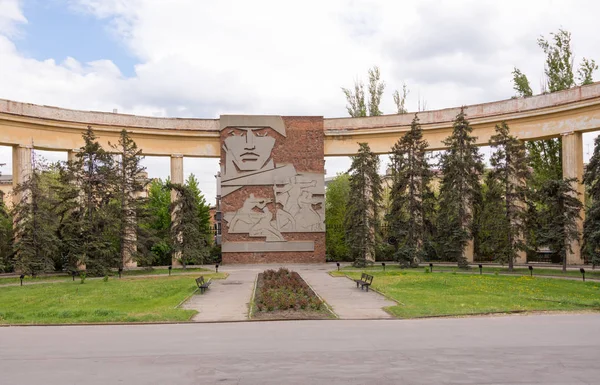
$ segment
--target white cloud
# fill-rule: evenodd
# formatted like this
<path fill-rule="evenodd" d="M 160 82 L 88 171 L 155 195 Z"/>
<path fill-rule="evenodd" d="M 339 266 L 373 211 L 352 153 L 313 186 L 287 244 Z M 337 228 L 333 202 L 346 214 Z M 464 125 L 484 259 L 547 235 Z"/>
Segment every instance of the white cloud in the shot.
<path fill-rule="evenodd" d="M 301 2 L 270 1 L 126 0 L 66 0 L 74 11 L 90 14 L 106 22 L 111 34 L 138 60 L 133 77 L 124 76 L 110 60 L 82 63 L 75 48 L 70 58 L 58 63 L 51 58 L 41 61 L 26 57 L 15 45 L 20 29 L 27 22 L 20 1 L 0 0 L 0 98 L 88 110 L 99 110 L 158 116 L 188 116 L 212 118 L 224 113 L 322 115 L 330 117 L 347 115 L 340 86 L 350 86 L 357 76 L 365 79 L 367 69 L 375 64 L 380 66 L 387 86 L 382 105 L 384 112 L 393 112 L 392 92 L 406 81 L 410 90 L 407 105 L 410 110 L 416 110 L 419 97 L 426 100 L 429 110 L 508 98 L 513 95 L 510 73 L 515 65 L 529 76 L 534 90 L 538 92 L 543 66 L 543 55 L 536 43 L 537 37 L 562 27 L 572 32 L 576 64 L 583 55 L 600 60 L 600 40 L 596 19 L 600 5 L 592 1 L 552 1 L 543 3 L 518 1 L 486 2 L 468 0 L 447 2 L 425 1 L 308 0 Z M 193 172 L 206 184 L 207 197 L 214 196 L 215 161 L 198 159 L 186 163 L 186 172 Z M 350 161 L 330 160 L 326 166 L 329 176 L 343 170 Z M 169 170 L 167 162 L 150 163 L 159 171 L 154 175 L 165 177 Z"/>
<path fill-rule="evenodd" d="M 21 10 L 22 5 L 20 0 L 0 0 L 0 35 L 11 36 L 17 35 L 18 33 L 17 25 L 20 24 L 27 23 L 27 21 Z"/>

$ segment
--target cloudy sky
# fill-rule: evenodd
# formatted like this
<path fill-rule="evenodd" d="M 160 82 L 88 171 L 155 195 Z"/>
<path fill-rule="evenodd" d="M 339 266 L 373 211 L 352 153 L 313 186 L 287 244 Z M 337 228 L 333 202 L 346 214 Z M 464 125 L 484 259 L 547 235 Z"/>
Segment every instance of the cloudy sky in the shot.
<path fill-rule="evenodd" d="M 392 92 L 406 82 L 410 91 L 407 102 L 409 111 L 416 111 L 420 100 L 429 110 L 510 98 L 513 94 L 510 71 L 516 66 L 528 75 L 535 93 L 540 91 L 544 57 L 536 42 L 537 37 L 563 28 L 571 32 L 576 64 L 583 56 L 600 60 L 600 36 L 597 25 L 600 3 L 592 1 L 416 1 L 306 0 L 299 2 L 284 1 L 127 0 L 0 0 L 0 98 L 85 110 L 112 111 L 142 115 L 213 118 L 223 113 L 346 116 L 345 101 L 340 86 L 350 87 L 355 79 L 366 78 L 367 69 L 377 64 L 387 85 L 381 110 L 393 114 Z M 198 175 L 209 202 L 215 194 L 214 179 L 218 161 L 212 159 L 185 159 L 184 172 Z M 151 177 L 167 177 L 169 168 L 168 158 L 146 158 L 145 163 Z M 348 159 L 328 158 L 326 164 L 328 176 L 346 170 Z M 10 148 L 0 147 L 0 163 L 8 163 L 4 173 L 10 173 Z M 48 159 L 64 159 L 66 154 L 44 153 Z M 585 138 L 584 153 L 589 153 L 591 140 L 589 136 Z"/>

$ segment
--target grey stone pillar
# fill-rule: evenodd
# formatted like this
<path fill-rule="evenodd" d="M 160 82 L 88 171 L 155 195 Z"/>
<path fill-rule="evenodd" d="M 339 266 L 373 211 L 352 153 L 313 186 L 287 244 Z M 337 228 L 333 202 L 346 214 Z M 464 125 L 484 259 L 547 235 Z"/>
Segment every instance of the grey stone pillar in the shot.
<path fill-rule="evenodd" d="M 170 161 L 170 174 L 171 182 L 175 184 L 184 184 L 183 161 L 183 155 L 176 154 L 171 156 Z M 181 259 L 181 253 L 174 253 L 172 257 L 172 266 L 181 266 L 180 257 Z M 177 200 L 178 196 L 177 192 L 173 189 L 171 192 L 171 202 L 175 202 Z M 171 218 L 172 222 L 175 222 L 176 212 L 174 209 L 171 213 Z M 176 236 L 181 240 L 181 233 Z"/>
<path fill-rule="evenodd" d="M 562 165 L 564 178 L 577 178 L 577 182 L 573 183 L 573 188 L 579 193 L 578 197 L 584 205 L 585 203 L 585 187 L 582 183 L 584 167 L 583 162 L 583 150 L 582 133 L 578 132 L 568 132 L 562 134 Z M 583 264 L 583 260 L 581 254 L 581 239 L 583 228 L 583 222 L 585 213 L 583 209 L 581 215 L 581 219 L 577 220 L 577 226 L 580 236 L 579 242 L 575 241 L 571 242 L 571 252 L 567 251 L 567 264 Z"/>

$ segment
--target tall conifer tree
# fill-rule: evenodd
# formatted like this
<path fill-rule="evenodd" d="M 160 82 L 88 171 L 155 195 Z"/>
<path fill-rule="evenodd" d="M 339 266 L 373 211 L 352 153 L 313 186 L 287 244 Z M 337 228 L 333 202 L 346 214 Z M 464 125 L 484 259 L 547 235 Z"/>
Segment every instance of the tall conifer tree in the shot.
<path fill-rule="evenodd" d="M 45 166 L 36 162 L 34 152 L 32 150 L 32 170 L 23 183 L 19 184 L 14 192 L 20 196 L 20 200 L 14 210 L 15 220 L 15 270 L 34 276 L 41 273 L 55 270 L 53 257 L 57 254 L 58 240 L 56 236 L 57 219 L 52 210 L 56 204 L 44 184 L 42 174 L 46 170 Z"/>
<path fill-rule="evenodd" d="M 349 171 L 350 179 L 349 204 L 345 220 L 346 238 L 354 264 L 358 266 L 362 266 L 375 261 L 375 248 L 378 237 L 379 204 L 382 194 L 381 180 L 378 173 L 379 165 L 379 157 L 371 151 L 367 143 L 359 143 L 359 149 L 356 155 L 352 157 L 352 163 Z"/>
<path fill-rule="evenodd" d="M 440 190 L 440 208 L 438 226 L 438 242 L 441 250 L 446 258 L 457 262 L 460 268 L 468 266 L 465 254 L 465 249 L 472 236 L 473 212 L 473 206 L 481 191 L 479 179 L 483 172 L 482 156 L 475 145 L 476 137 L 471 136 L 472 128 L 465 116 L 463 108 L 454 121 L 452 134 L 443 142 L 449 148 L 441 155 L 441 171 L 443 175 Z"/>
<path fill-rule="evenodd" d="M 76 160 L 70 164 L 70 172 L 72 172 L 75 183 L 81 190 L 77 212 L 72 217 L 74 223 L 70 227 L 73 231 L 77 231 L 76 235 L 79 239 L 73 243 L 80 263 L 84 263 L 92 274 L 105 275 L 110 269 L 121 266 L 119 248 L 119 232 L 114 223 L 118 223 L 119 207 L 115 204 L 116 191 L 115 193 L 116 176 L 113 157 L 101 147 L 92 128 L 89 126 L 83 136 L 84 144 L 76 156 Z"/>
<path fill-rule="evenodd" d="M 398 241 L 398 248 L 396 254 L 396 259 L 405 264 L 416 265 L 425 255 L 425 248 L 426 238 L 430 236 L 426 222 L 431 215 L 428 211 L 433 207 L 427 203 L 433 196 L 429 185 L 432 175 L 426 156 L 427 142 L 423 139 L 422 130 L 416 113 L 409 130 L 392 148 L 391 161 L 392 170 L 391 207 L 388 217 L 392 232 Z"/>
<path fill-rule="evenodd" d="M 198 196 L 190 186 L 167 182 L 167 188 L 174 190 L 178 193 L 178 197 L 176 201 L 172 203 L 172 207 L 171 212 L 176 213 L 171 225 L 172 249 L 173 253 L 179 256 L 179 260 L 184 268 L 189 264 L 202 264 L 209 253 L 209 244 L 203 231 L 202 230 L 199 200 Z"/>
<path fill-rule="evenodd" d="M 507 238 L 495 252 L 497 258 L 504 262 L 508 262 L 509 271 L 512 271 L 514 263 L 519 251 L 525 251 L 524 234 L 524 228 L 527 207 L 526 203 L 527 189 L 527 184 L 531 176 L 524 144 L 509 133 L 509 126 L 503 122 L 495 126 L 496 134 L 489 139 L 490 146 L 495 150 L 490 159 L 492 170 L 489 175 L 499 186 L 501 191 L 500 198 L 503 204 L 503 213 L 504 221 L 502 234 Z"/>
<path fill-rule="evenodd" d="M 595 142 L 594 153 L 585 169 L 583 180 L 586 186 L 591 202 L 587 209 L 584 223 L 583 242 L 583 246 L 582 251 L 591 261 L 594 266 L 600 264 L 600 137 L 596 137 Z"/>
<path fill-rule="evenodd" d="M 541 245 L 546 245 L 561 257 L 563 266 L 563 272 L 566 272 L 567 261 L 566 258 L 568 252 L 572 252 L 573 244 L 579 242 L 579 230 L 577 227 L 577 220 L 581 218 L 580 213 L 583 208 L 583 205 L 578 197 L 578 192 L 573 188 L 578 182 L 576 178 L 551 180 L 545 182 L 538 191 L 539 199 L 544 208 L 541 211 L 542 219 L 542 223 L 539 240 Z"/>
<path fill-rule="evenodd" d="M 141 150 L 130 136 L 126 130 L 122 130 L 119 139 L 118 144 L 111 146 L 119 155 L 116 161 L 116 176 L 115 180 L 116 184 L 116 195 L 119 205 L 119 243 L 121 267 L 131 262 L 137 257 L 138 245 L 138 235 L 143 236 L 138 226 L 137 214 L 143 213 L 142 208 L 142 199 L 139 194 L 144 190 L 147 181 L 142 174 L 145 169 L 141 164 L 143 158 Z M 140 238 L 140 245 L 145 244 Z"/>

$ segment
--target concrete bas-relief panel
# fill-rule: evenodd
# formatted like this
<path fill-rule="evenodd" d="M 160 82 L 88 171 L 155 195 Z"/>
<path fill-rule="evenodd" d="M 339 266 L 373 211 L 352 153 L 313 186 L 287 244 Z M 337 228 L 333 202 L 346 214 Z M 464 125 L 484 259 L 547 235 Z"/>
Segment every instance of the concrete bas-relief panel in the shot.
<path fill-rule="evenodd" d="M 221 173 L 220 186 L 223 217 L 222 251 L 224 263 L 281 262 L 325 262 L 324 236 L 325 228 L 323 125 L 323 117 L 237 116 L 221 116 Z"/>

